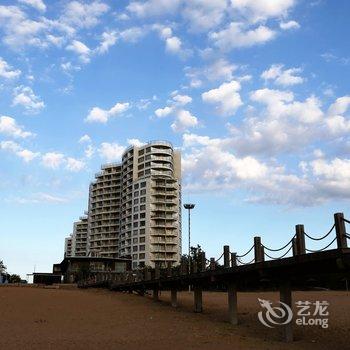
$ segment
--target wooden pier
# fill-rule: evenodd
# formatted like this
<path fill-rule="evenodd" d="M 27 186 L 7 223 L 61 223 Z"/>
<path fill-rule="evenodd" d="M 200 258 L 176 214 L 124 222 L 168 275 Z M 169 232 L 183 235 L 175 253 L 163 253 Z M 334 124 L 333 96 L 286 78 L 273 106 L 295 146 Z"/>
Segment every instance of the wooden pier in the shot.
<path fill-rule="evenodd" d="M 192 286 L 194 299 L 194 312 L 202 312 L 203 308 L 202 291 L 210 288 L 219 286 L 227 290 L 228 304 L 228 321 L 233 325 L 239 324 L 238 311 L 239 301 L 237 297 L 237 290 L 257 290 L 268 287 L 278 288 L 280 292 L 280 301 L 292 308 L 292 290 L 312 279 L 327 278 L 336 274 L 350 279 L 350 250 L 347 246 L 347 241 L 350 237 L 346 232 L 346 224 L 350 224 L 344 217 L 343 213 L 335 213 L 334 218 L 334 224 L 327 234 L 320 237 L 313 237 L 305 232 L 303 225 L 296 225 L 295 234 L 286 245 L 277 249 L 269 248 L 263 244 L 260 237 L 254 237 L 254 243 L 248 251 L 241 255 L 230 251 L 230 246 L 224 245 L 223 252 L 219 259 L 211 258 L 207 260 L 204 252 L 200 252 L 196 260 L 190 261 L 190 268 L 186 262 L 175 268 L 168 267 L 162 270 L 157 266 L 153 269 L 148 268 L 119 275 L 104 272 L 90 280 L 81 283 L 79 287 L 105 287 L 115 291 L 134 292 L 143 295 L 151 289 L 155 301 L 159 301 L 159 291 L 166 290 L 171 290 L 171 306 L 178 307 L 177 292 Z M 316 241 L 330 240 L 334 231 L 334 238 L 323 248 L 316 250 L 307 249 L 305 241 L 309 239 Z M 289 342 L 293 340 L 293 320 L 287 324 L 282 325 L 283 340 Z M 252 260 L 246 263 L 242 261 L 251 254 L 254 256 Z M 284 253 L 278 257 L 272 257 L 271 255 L 280 251 Z M 327 249 L 331 247 L 336 241 L 336 249 Z M 224 265 L 218 265 L 222 258 Z"/>

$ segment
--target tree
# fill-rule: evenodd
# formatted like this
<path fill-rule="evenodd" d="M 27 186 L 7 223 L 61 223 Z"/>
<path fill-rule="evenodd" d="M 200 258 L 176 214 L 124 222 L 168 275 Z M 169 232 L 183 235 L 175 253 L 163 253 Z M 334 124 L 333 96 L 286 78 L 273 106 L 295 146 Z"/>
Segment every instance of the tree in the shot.
<path fill-rule="evenodd" d="M 6 270 L 7 269 L 3 262 L 3 260 L 0 260 L 0 273 L 4 273 Z"/>
<path fill-rule="evenodd" d="M 8 283 L 21 283 L 21 278 L 20 276 L 16 274 L 11 274 L 13 275 L 9 275 L 8 281 L 10 282 Z"/>

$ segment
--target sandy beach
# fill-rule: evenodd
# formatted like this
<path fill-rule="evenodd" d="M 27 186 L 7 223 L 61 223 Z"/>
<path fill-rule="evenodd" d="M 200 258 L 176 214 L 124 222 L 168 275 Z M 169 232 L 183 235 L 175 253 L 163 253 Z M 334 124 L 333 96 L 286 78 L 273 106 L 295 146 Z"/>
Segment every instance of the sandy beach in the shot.
<path fill-rule="evenodd" d="M 258 293 L 239 293 L 239 326 L 232 326 L 227 321 L 226 307 L 227 302 L 225 293 L 207 292 L 203 295 L 204 312 L 198 315 L 192 311 L 192 295 L 187 292 L 179 293 L 179 308 L 171 308 L 169 292 L 162 292 L 159 302 L 154 302 L 150 296 L 143 297 L 132 294 L 111 292 L 106 290 L 52 289 L 21 287 L 0 287 L 0 296 L 1 313 L 0 322 L 0 349 L 158 349 L 309 349 L 350 349 L 350 294 L 345 292 L 293 292 L 294 300 L 325 300 L 329 302 L 329 329 L 323 329 L 319 326 L 295 326 L 295 342 L 287 344 L 280 341 L 280 328 L 268 329 L 258 321 L 257 314 L 260 309 L 257 297 L 278 301 L 278 294 L 270 292 Z"/>

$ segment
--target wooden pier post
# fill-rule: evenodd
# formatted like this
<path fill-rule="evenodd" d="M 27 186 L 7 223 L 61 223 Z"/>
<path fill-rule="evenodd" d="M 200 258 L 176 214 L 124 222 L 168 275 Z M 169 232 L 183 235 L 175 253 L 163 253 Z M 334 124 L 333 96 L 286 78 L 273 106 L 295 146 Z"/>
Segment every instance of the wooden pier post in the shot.
<path fill-rule="evenodd" d="M 337 245 L 338 249 L 347 248 L 346 228 L 345 227 L 344 217 L 343 213 L 336 213 L 334 214 L 335 226 L 337 241 Z"/>
<path fill-rule="evenodd" d="M 261 238 L 259 236 L 255 236 L 257 237 L 254 237 L 254 261 L 255 263 L 263 261 L 262 251 Z"/>
<path fill-rule="evenodd" d="M 203 311 L 202 302 L 202 288 L 199 286 L 195 286 L 194 289 L 194 312 L 199 313 L 200 313 Z"/>
<path fill-rule="evenodd" d="M 206 269 L 206 256 L 204 251 L 202 251 L 200 257 L 200 269 L 201 271 L 205 271 Z"/>
<path fill-rule="evenodd" d="M 293 256 L 299 255 L 298 254 L 297 240 L 295 236 L 292 241 L 292 248 Z"/>
<path fill-rule="evenodd" d="M 233 325 L 237 325 L 238 323 L 238 317 L 237 298 L 237 287 L 235 282 L 230 282 L 228 285 L 228 306 L 229 318 L 229 322 Z"/>
<path fill-rule="evenodd" d="M 306 252 L 305 247 L 305 242 L 304 225 L 302 225 L 300 224 L 295 226 L 296 232 L 297 249 L 298 255 L 307 253 Z"/>
<path fill-rule="evenodd" d="M 230 266 L 230 249 L 228 245 L 224 245 L 223 249 L 224 261 L 224 266 L 225 268 L 229 268 Z"/>
<path fill-rule="evenodd" d="M 288 306 L 291 311 L 292 309 L 292 295 L 291 286 L 289 281 L 281 281 L 280 284 L 280 301 L 284 303 Z M 282 325 L 283 339 L 286 342 L 292 342 L 293 340 L 293 319 L 291 319 L 289 323 Z M 280 321 L 285 322 L 287 319 L 289 310 L 285 310 L 286 314 L 285 318 Z"/>
<path fill-rule="evenodd" d="M 231 267 L 233 267 L 237 266 L 237 253 L 231 253 Z"/>
<path fill-rule="evenodd" d="M 158 287 L 154 287 L 153 292 L 153 300 L 155 301 L 159 301 L 159 289 Z"/>
<path fill-rule="evenodd" d="M 172 307 L 176 307 L 178 306 L 177 297 L 177 290 L 175 289 L 171 289 L 171 305 Z"/>
<path fill-rule="evenodd" d="M 160 277 L 160 268 L 159 264 L 156 263 L 155 266 L 155 279 L 159 279 Z"/>
<path fill-rule="evenodd" d="M 210 258 L 210 270 L 215 270 L 216 266 L 215 258 Z"/>

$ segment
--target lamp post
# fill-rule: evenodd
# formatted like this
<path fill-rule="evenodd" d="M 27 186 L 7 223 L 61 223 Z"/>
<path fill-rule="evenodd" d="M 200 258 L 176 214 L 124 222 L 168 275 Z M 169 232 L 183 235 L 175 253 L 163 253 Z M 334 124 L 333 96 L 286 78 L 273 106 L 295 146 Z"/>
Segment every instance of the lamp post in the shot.
<path fill-rule="evenodd" d="M 190 276 L 191 268 L 191 257 L 190 259 L 191 250 L 190 252 L 191 246 L 191 226 L 190 228 L 191 220 L 191 210 L 194 209 L 195 205 L 196 204 L 188 203 L 186 204 L 184 204 L 184 208 L 188 210 L 188 272 Z M 191 287 L 189 283 L 189 292 L 191 291 Z"/>

